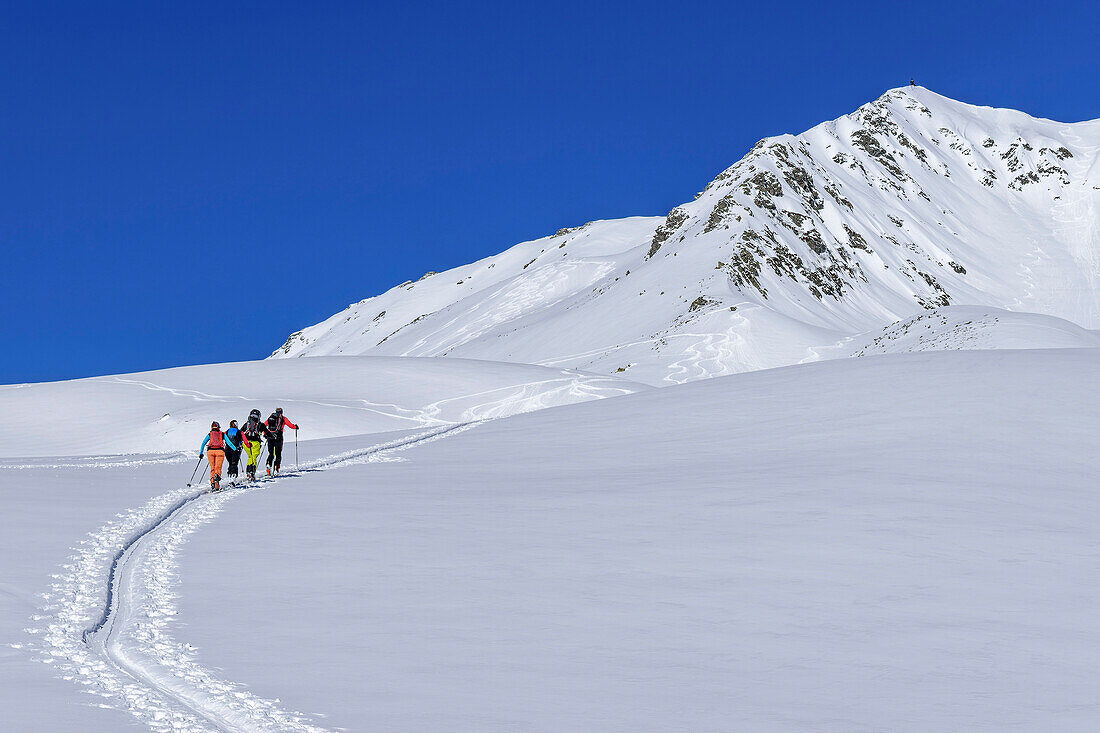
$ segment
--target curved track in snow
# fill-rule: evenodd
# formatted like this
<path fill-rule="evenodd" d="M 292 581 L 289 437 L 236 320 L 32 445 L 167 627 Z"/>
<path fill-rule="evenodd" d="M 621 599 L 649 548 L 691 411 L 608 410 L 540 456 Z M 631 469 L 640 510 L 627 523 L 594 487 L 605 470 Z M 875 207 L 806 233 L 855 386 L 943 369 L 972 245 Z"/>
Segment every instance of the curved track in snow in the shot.
<path fill-rule="evenodd" d="M 46 613 L 34 618 L 44 626 L 30 631 L 41 636 L 40 659 L 58 669 L 62 676 L 83 685 L 105 700 L 99 706 L 126 710 L 156 731 L 294 731 L 320 733 L 327 730 L 311 716 L 283 708 L 279 700 L 261 698 L 234 682 L 224 680 L 198 663 L 195 648 L 171 638 L 171 622 L 176 613 L 174 591 L 178 554 L 191 534 L 216 517 L 227 503 L 246 493 L 271 487 L 269 479 L 213 492 L 189 488 L 170 491 L 125 514 L 91 534 L 46 595 Z M 443 427 L 308 463 L 276 480 L 288 480 L 302 473 L 357 463 L 392 460 L 388 455 L 471 428 L 480 423 L 473 422 Z"/>

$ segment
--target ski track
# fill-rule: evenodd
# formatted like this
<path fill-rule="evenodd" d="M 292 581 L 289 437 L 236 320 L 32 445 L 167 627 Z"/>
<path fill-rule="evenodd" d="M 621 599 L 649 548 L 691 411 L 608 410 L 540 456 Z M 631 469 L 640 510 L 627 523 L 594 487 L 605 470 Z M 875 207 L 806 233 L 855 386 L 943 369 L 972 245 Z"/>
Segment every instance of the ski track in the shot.
<path fill-rule="evenodd" d="M 180 452 L 159 455 L 153 454 L 134 454 L 134 458 L 125 458 L 125 454 L 118 454 L 110 456 L 90 456 L 70 459 L 65 463 L 52 462 L 0 463 L 0 469 L 14 469 L 18 470 L 37 469 L 57 469 L 80 468 L 102 469 L 146 465 L 183 462 L 193 458 L 193 454 Z M 55 459 L 41 459 L 45 460 L 57 460 Z M 25 459 L 31 461 L 35 459 Z"/>
<path fill-rule="evenodd" d="M 574 397 L 591 399 L 628 394 L 629 390 L 613 386 L 615 379 L 609 376 L 579 376 L 563 371 L 563 377 L 496 388 L 491 390 L 440 400 L 423 408 L 425 419 L 434 420 L 437 424 L 444 421 L 439 416 L 446 405 L 472 400 L 476 403 L 462 411 L 461 419 L 462 423 L 477 421 L 538 410 L 560 404 L 554 399 L 564 393 Z M 494 396 L 486 402 L 490 395 Z"/>
<path fill-rule="evenodd" d="M 423 336 L 402 352 L 401 356 L 438 356 L 472 341 L 501 325 L 538 311 L 547 309 L 568 297 L 577 290 L 587 288 L 607 276 L 614 268 L 609 263 L 588 259 L 578 259 L 572 261 L 545 265 L 511 279 L 498 287 L 483 300 Z M 583 284 L 570 286 L 570 275 L 576 270 L 592 270 Z M 471 314 L 478 314 L 476 318 L 470 319 Z"/>
<path fill-rule="evenodd" d="M 736 364 L 735 357 L 746 344 L 745 339 L 731 329 L 724 333 L 704 334 L 681 334 L 698 338 L 690 343 L 682 352 L 685 357 L 670 364 L 664 380 L 676 384 L 735 373 L 732 365 Z"/>
<path fill-rule="evenodd" d="M 349 403 L 327 402 L 304 399 L 286 399 L 283 403 L 290 406 L 307 404 L 323 407 L 369 412 L 390 418 L 412 422 L 416 427 L 427 428 L 439 427 L 478 420 L 485 416 L 500 416 L 539 409 L 554 405 L 553 398 L 563 393 L 590 399 L 603 396 L 625 394 L 627 390 L 612 386 L 600 387 L 603 383 L 616 381 L 604 375 L 577 375 L 563 371 L 561 378 L 522 383 L 500 387 L 484 392 L 469 393 L 436 401 L 421 408 L 410 409 L 391 404 L 370 402 L 366 400 L 354 400 Z M 163 386 L 151 382 L 113 377 L 112 381 L 197 400 L 231 403 L 240 402 L 260 402 L 260 398 L 218 395 Z M 467 401 L 474 402 L 456 419 L 447 419 L 442 416 L 444 406 Z M 478 402 L 479 398 L 500 392 L 501 397 L 488 403 Z M 540 394 L 538 387 L 561 384 Z M 30 467 L 21 465 L 4 467 Z"/>
<path fill-rule="evenodd" d="M 151 391 L 166 392 L 174 396 L 189 398 L 198 401 L 228 402 L 233 401 L 250 401 L 246 396 L 233 396 L 215 395 L 195 390 L 184 389 L 168 387 L 143 380 L 126 379 L 118 376 L 109 378 L 115 383 L 139 386 Z"/>
<path fill-rule="evenodd" d="M 265 699 L 248 691 L 242 684 L 224 680 L 198 663 L 196 648 L 171 637 L 171 623 L 175 616 L 178 556 L 190 535 L 215 518 L 228 503 L 248 492 L 264 490 L 271 482 L 269 478 L 215 492 L 187 487 L 169 491 L 121 514 L 84 539 L 43 598 L 42 611 L 31 619 L 36 625 L 25 630 L 32 636 L 37 659 L 54 667 L 62 678 L 84 686 L 86 691 L 102 699 L 96 706 L 126 710 L 153 730 L 192 733 L 202 730 L 322 733 L 326 731 L 312 716 L 282 708 L 279 699 Z M 437 428 L 408 437 L 307 462 L 277 480 L 291 479 L 302 473 L 361 463 L 400 459 L 394 453 L 474 428 L 480 421 Z"/>
<path fill-rule="evenodd" d="M 544 366 L 559 366 L 565 364 L 573 368 L 585 368 L 579 363 L 587 359 L 589 365 L 614 353 L 635 347 L 659 345 L 668 346 L 677 341 L 685 340 L 689 342 L 682 350 L 683 357 L 667 365 L 663 381 L 675 384 L 740 372 L 738 359 L 749 362 L 748 341 L 737 332 L 736 326 L 724 332 L 714 333 L 695 333 L 689 332 L 671 333 L 568 355 L 539 360 L 535 363 Z"/>

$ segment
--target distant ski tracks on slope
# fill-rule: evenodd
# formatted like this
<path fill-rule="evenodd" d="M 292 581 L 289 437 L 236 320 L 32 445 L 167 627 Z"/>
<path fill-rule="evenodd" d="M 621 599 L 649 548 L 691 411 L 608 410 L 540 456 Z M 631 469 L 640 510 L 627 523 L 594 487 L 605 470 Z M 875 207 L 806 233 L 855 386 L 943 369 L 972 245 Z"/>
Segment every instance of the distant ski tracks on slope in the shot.
<path fill-rule="evenodd" d="M 354 400 L 351 404 L 302 399 L 285 401 L 289 405 L 302 404 L 310 404 L 323 407 L 371 412 L 387 417 L 415 422 L 421 427 L 440 424 L 439 420 L 432 423 L 432 418 L 425 418 L 422 410 L 410 409 L 387 403 L 373 403 L 366 400 Z M 188 398 L 201 402 L 218 402 L 222 403 L 247 402 L 261 402 L 263 398 L 240 395 L 217 395 L 194 390 L 169 387 L 142 380 L 136 380 L 115 376 L 110 378 L 113 382 L 140 387 L 152 391 L 169 393 L 174 396 Z"/>
<path fill-rule="evenodd" d="M 555 400 L 564 394 L 587 399 L 624 394 L 629 391 L 615 385 L 616 379 L 607 376 L 574 374 L 563 370 L 559 377 L 534 381 L 518 382 L 484 391 L 456 395 L 413 409 L 389 403 L 375 403 L 364 400 L 340 402 L 294 399 L 284 400 L 292 413 L 294 405 L 308 404 L 323 407 L 374 413 L 389 418 L 407 421 L 415 428 L 433 428 L 453 425 L 457 422 L 466 422 L 541 409 L 556 404 Z M 227 403 L 244 402 L 260 402 L 262 398 L 255 398 L 242 395 L 219 395 L 158 385 L 149 381 L 112 377 L 111 381 L 196 400 Z M 444 405 L 462 410 L 461 416 L 454 419 L 446 419 L 442 414 Z M 27 468 L 33 465 L 1 466 Z"/>
<path fill-rule="evenodd" d="M 460 313 L 423 336 L 402 352 L 402 356 L 437 356 L 459 347 L 489 332 L 496 327 L 551 307 L 578 290 L 583 290 L 607 277 L 615 267 L 609 263 L 596 259 L 581 258 L 540 266 L 526 273 L 522 273 L 494 288 L 492 292 L 468 310 Z"/>
<path fill-rule="evenodd" d="M 107 456 L 98 456 L 76 457 L 59 462 L 56 458 L 27 459 L 20 463 L 0 463 L 0 469 L 28 470 L 33 469 L 68 469 L 73 468 L 104 469 L 170 463 L 183 463 L 188 461 L 192 454 L 188 453 L 178 452 L 167 454 L 118 454 Z"/>
<path fill-rule="evenodd" d="M 258 697 L 240 684 L 222 679 L 198 663 L 196 648 L 171 638 L 171 622 L 175 615 L 178 554 L 191 534 L 215 518 L 227 503 L 248 492 L 262 490 L 273 484 L 263 480 L 215 493 L 188 488 L 170 491 L 120 515 L 85 539 L 46 595 L 43 613 L 32 618 L 39 626 L 26 630 L 37 638 L 38 659 L 55 667 L 63 678 L 76 682 L 104 700 L 97 706 L 124 709 L 156 731 L 294 731 L 320 733 L 327 731 L 311 716 L 282 708 L 280 701 Z M 350 464 L 392 460 L 391 454 L 475 427 L 479 421 L 433 429 L 397 440 L 343 453 L 302 465 L 301 471 L 316 471 Z M 294 478 L 294 471 L 278 481 Z"/>
<path fill-rule="evenodd" d="M 748 341 L 734 329 L 729 329 L 723 333 L 694 333 L 690 332 L 672 333 L 595 349 L 584 352 L 540 360 L 536 363 L 542 366 L 556 366 L 588 358 L 590 364 L 615 352 L 639 346 L 661 345 L 667 347 L 676 342 L 689 341 L 680 351 L 683 357 L 669 364 L 663 381 L 679 384 L 694 380 L 737 373 L 735 357 L 745 350 Z"/>

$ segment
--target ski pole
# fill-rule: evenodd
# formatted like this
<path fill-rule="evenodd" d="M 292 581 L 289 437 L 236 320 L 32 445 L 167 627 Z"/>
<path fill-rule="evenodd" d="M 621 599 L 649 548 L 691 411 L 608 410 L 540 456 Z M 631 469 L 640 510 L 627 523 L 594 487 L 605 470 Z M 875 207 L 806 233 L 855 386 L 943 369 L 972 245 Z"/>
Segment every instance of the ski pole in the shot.
<path fill-rule="evenodd" d="M 187 484 L 188 487 L 191 487 L 194 477 L 198 470 L 199 465 L 202 461 L 203 457 L 201 454 L 193 472 L 192 476 Z"/>
<path fill-rule="evenodd" d="M 295 469 L 298 470 L 298 430 L 299 429 L 295 428 Z"/>
<path fill-rule="evenodd" d="M 204 469 L 200 477 L 200 479 L 198 483 L 202 483 L 205 477 L 207 471 L 209 467 L 209 463 Z"/>

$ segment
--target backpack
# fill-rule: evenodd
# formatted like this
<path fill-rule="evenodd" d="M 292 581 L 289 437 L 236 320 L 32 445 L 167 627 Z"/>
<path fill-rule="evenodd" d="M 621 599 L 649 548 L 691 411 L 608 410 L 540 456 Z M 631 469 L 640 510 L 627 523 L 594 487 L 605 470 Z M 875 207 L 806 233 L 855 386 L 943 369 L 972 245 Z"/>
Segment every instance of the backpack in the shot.
<path fill-rule="evenodd" d="M 223 438 L 223 433 L 219 430 L 211 430 L 209 437 L 210 438 L 208 446 L 208 450 L 224 450 L 225 445 Z"/>
<path fill-rule="evenodd" d="M 251 415 L 242 431 L 249 441 L 255 441 L 259 439 L 261 434 L 261 430 L 259 417 L 251 417 Z"/>
<path fill-rule="evenodd" d="M 269 432 L 276 433 L 281 433 L 281 421 L 273 413 L 267 420 L 267 428 Z"/>

